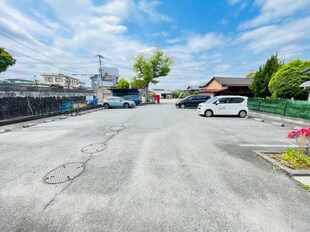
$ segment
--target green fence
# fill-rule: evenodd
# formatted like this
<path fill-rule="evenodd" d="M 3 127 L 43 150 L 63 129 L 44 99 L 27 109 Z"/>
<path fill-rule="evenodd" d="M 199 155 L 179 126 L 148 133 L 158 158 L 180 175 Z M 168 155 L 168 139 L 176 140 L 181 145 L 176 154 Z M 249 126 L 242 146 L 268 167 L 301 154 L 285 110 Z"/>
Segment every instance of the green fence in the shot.
<path fill-rule="evenodd" d="M 263 112 L 281 115 L 298 118 L 306 119 L 310 120 L 310 102 L 305 101 L 285 100 L 278 100 L 264 99 L 250 98 L 248 102 L 248 105 L 250 110 Z"/>

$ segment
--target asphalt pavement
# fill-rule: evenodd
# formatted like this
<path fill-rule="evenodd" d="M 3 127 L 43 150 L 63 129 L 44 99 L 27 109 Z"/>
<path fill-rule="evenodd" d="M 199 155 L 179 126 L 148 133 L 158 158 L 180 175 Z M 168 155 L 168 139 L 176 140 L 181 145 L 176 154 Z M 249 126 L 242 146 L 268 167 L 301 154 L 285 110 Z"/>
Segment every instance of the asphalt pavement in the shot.
<path fill-rule="evenodd" d="M 189 231 L 290 231 L 307 232 L 310 227 L 310 194 L 290 178 L 254 154 L 252 150 L 280 150 L 295 143 L 285 137 L 291 127 L 278 127 L 268 123 L 234 117 L 217 117 L 207 118 L 196 115 L 195 109 L 176 109 L 172 103 L 139 106 L 133 109 L 114 109 L 102 110 L 75 117 L 43 123 L 25 129 L 17 123 L 11 132 L 0 134 L 0 231 Z M 75 178 L 59 184 L 46 184 L 46 175 L 56 168 L 71 163 L 81 163 L 85 171 Z M 105 144 L 105 150 L 89 154 L 81 151 L 86 145 Z"/>

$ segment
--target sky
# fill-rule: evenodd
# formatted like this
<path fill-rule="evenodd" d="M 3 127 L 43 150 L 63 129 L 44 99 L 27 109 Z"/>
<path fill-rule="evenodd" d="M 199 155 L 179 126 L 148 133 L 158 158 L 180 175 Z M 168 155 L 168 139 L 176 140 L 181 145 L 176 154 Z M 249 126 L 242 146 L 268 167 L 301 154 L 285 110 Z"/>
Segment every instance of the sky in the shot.
<path fill-rule="evenodd" d="M 150 88 L 183 89 L 190 85 L 198 85 L 206 82 L 215 76 L 245 77 L 247 73 L 256 71 L 265 61 L 268 57 L 275 53 L 286 62 L 298 58 L 305 60 L 310 60 L 310 0 L 148 0 L 72 0 L 68 1 L 58 0 L 0 0 L 0 47 L 6 48 L 17 61 L 15 65 L 0 75 L 0 80 L 7 78 L 40 79 L 40 73 L 58 73 L 73 75 L 90 86 L 89 77 L 93 74 L 97 74 L 99 64 L 97 54 L 104 56 L 103 63 L 105 67 L 118 67 L 121 77 L 130 80 L 135 74 L 132 70 L 133 63 L 138 54 L 144 54 L 149 57 L 155 49 L 161 49 L 175 61 L 168 76 L 160 78 L 160 83 Z"/>

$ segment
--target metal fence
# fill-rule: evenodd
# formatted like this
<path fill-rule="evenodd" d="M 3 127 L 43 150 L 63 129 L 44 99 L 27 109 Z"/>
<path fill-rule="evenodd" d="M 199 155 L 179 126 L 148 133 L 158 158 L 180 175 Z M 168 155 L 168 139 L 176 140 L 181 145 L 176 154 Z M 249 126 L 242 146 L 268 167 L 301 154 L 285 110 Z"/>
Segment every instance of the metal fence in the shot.
<path fill-rule="evenodd" d="M 0 120 L 4 120 L 22 117 L 29 116 L 35 116 L 48 115 L 59 112 L 72 109 L 74 108 L 74 104 L 79 104 L 78 107 L 85 107 L 86 103 L 86 97 L 80 97 L 46 97 L 42 98 L 30 97 L 18 97 L 0 98 Z M 67 103 L 71 103 L 71 107 L 63 107 Z"/>
<path fill-rule="evenodd" d="M 306 119 L 310 120 L 310 102 L 305 101 L 285 100 L 260 99 L 254 98 L 250 98 L 248 102 L 248 106 L 250 110 L 258 111 L 263 112 L 275 114 L 292 117 Z"/>

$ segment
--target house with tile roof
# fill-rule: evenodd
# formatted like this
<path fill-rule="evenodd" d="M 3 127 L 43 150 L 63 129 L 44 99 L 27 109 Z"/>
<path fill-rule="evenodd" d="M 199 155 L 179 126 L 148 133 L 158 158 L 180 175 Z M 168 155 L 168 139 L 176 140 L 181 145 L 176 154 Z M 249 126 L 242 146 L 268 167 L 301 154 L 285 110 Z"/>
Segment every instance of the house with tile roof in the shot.
<path fill-rule="evenodd" d="M 203 86 L 202 87 L 199 91 L 200 93 L 204 94 L 208 94 L 212 96 L 225 95 L 240 95 L 244 96 L 253 97 L 254 96 L 253 92 L 249 88 L 253 81 L 253 78 L 228 77 L 219 77 L 215 76 Z"/>

